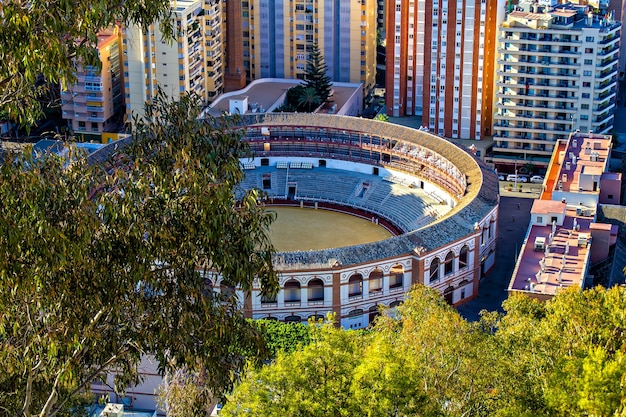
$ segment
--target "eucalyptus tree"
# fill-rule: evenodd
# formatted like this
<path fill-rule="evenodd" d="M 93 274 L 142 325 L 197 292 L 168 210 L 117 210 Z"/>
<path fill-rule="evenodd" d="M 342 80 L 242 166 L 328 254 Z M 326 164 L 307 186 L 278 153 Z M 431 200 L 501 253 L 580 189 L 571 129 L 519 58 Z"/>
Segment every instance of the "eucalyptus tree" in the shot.
<path fill-rule="evenodd" d="M 271 261 L 273 251 L 267 232 L 273 217 L 258 204 L 255 192 L 246 193 L 240 201 L 235 199 L 234 189 L 244 176 L 238 158 L 248 155 L 248 147 L 230 121 L 223 119 L 211 123 L 198 121 L 199 105 L 197 98 L 184 96 L 174 104 L 158 93 L 146 113 L 150 121 L 136 120 L 130 143 L 97 163 L 88 164 L 85 158 L 34 157 L 31 152 L 7 155 L 0 169 L 0 414 L 52 416 L 68 409 L 74 398 L 87 391 L 92 380 L 114 370 L 118 391 L 137 381 L 139 359 L 145 354 L 155 355 L 162 372 L 181 368 L 202 372 L 207 388 L 214 396 L 229 388 L 249 358 L 245 357 L 265 352 L 261 333 L 245 319 L 236 298 L 207 290 L 206 274 L 220 275 L 230 284 L 249 292 L 256 278 L 266 294 L 277 290 L 277 280 Z"/>

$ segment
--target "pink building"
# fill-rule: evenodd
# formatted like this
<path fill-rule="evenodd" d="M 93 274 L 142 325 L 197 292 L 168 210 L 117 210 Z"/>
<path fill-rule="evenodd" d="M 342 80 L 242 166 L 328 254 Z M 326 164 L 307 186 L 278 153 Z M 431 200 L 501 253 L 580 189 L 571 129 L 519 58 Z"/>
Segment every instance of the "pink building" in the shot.
<path fill-rule="evenodd" d="M 508 290 L 523 292 L 534 298 L 549 299 L 561 288 L 573 286 L 584 288 L 589 266 L 608 257 L 610 247 L 616 243 L 618 226 L 596 223 L 597 204 L 618 204 L 621 199 L 621 174 L 607 172 L 611 149 L 611 136 L 576 133 L 571 134 L 566 142 L 558 142 L 547 170 L 548 174 L 544 182 L 544 190 L 540 199 L 535 201 L 532 207 L 530 225 L 509 285 Z"/>
<path fill-rule="evenodd" d="M 62 102 L 62 114 L 77 139 L 101 141 L 102 132 L 114 131 L 118 128 L 116 117 L 123 106 L 123 87 L 121 70 L 121 40 L 119 28 L 103 29 L 98 35 L 98 52 L 101 63 L 101 69 L 85 66 L 79 69 L 76 75 L 77 79 L 75 84 L 70 86 L 64 86 L 61 96 Z"/>

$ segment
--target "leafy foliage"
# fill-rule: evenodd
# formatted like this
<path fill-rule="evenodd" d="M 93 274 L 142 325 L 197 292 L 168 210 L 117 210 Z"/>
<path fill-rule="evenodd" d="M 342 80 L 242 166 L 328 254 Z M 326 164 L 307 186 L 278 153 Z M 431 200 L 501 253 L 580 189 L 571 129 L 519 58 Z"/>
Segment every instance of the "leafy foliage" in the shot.
<path fill-rule="evenodd" d="M 514 294 L 504 303 L 506 314 L 484 312 L 480 322 L 468 323 L 443 301 L 439 294 L 424 287 L 415 287 L 394 317 L 382 315 L 371 332 L 362 334 L 330 327 L 312 328 L 312 343 L 292 353 L 280 353 L 275 362 L 260 369 L 252 369 L 233 393 L 222 412 L 227 416 L 277 416 L 281 415 L 348 416 L 418 416 L 609 416 L 626 414 L 626 362 L 624 358 L 626 322 L 626 288 L 580 290 L 572 289 L 559 293 L 551 302 L 541 302 Z"/>
<path fill-rule="evenodd" d="M 291 353 L 304 346 L 308 345 L 312 339 L 310 334 L 311 326 L 303 323 L 285 323 L 274 320 L 257 320 L 252 322 L 259 330 L 262 334 L 270 354 L 272 358 L 276 357 L 279 352 Z"/>
<path fill-rule="evenodd" d="M 197 121 L 199 99 L 187 96 L 172 104 L 159 92 L 147 112 L 153 123 L 137 120 L 131 144 L 106 163 L 90 166 L 80 157 L 73 161 L 51 156 L 35 159 L 31 152 L 7 156 L 0 168 L 0 363 L 4 365 L 0 377 L 0 401 L 2 413 L 51 416 L 63 411 L 97 376 L 115 370 L 118 391 L 137 380 L 137 363 L 144 353 L 155 355 L 163 372 L 185 366 L 189 371 L 205 370 L 206 386 L 216 395 L 229 388 L 244 365 L 248 351 L 265 357 L 261 334 L 244 319 L 236 300 L 207 291 L 199 267 L 210 269 L 247 292 L 257 277 L 265 292 L 272 293 L 278 286 L 271 262 L 272 248 L 266 233 L 273 216 L 263 211 L 253 191 L 236 203 L 233 189 L 244 176 L 238 159 L 248 153 L 247 146 L 227 120 L 210 124 Z"/>
<path fill-rule="evenodd" d="M 23 125 L 32 125 L 41 115 L 41 102 L 37 99 L 47 93 L 50 86 L 56 84 L 71 84 L 75 79 L 76 62 L 80 62 L 86 65 L 99 66 L 96 47 L 98 30 L 114 25 L 118 22 L 146 25 L 159 20 L 163 32 L 169 39 L 173 39 L 173 27 L 169 18 L 170 10 L 170 0 L 126 0 L 122 1 L 94 0 L 68 0 L 40 1 L 4 0 L 0 5 L 0 46 L 0 109 L 9 113 L 11 118 Z"/>
<path fill-rule="evenodd" d="M 383 113 L 379 113 L 374 117 L 374 121 L 375 120 L 386 122 L 389 122 L 389 117 L 388 115 Z"/>
<path fill-rule="evenodd" d="M 327 74 L 328 67 L 325 62 L 318 45 L 315 43 L 310 54 L 307 64 L 305 76 L 305 88 L 312 88 L 317 93 L 322 103 L 327 101 L 330 95 L 332 83 L 331 78 Z"/>
<path fill-rule="evenodd" d="M 302 94 L 299 98 L 297 103 L 301 106 L 306 107 L 308 112 L 311 112 L 312 105 L 314 108 L 321 104 L 321 98 L 315 90 L 311 87 L 307 87 L 302 90 Z"/>

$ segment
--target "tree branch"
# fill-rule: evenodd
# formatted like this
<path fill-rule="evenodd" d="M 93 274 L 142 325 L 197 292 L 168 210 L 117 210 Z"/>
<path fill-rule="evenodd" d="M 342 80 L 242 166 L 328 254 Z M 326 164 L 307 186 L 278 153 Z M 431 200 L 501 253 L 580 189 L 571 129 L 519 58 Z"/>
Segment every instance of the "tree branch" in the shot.
<path fill-rule="evenodd" d="M 51 411 L 45 416 L 50 417 L 55 416 L 63 407 L 68 400 L 73 397 L 78 393 L 85 388 L 88 383 L 89 383 L 100 374 L 102 373 L 102 371 L 115 362 L 115 361 L 129 353 L 130 353 L 130 349 L 124 349 L 126 350 L 121 350 L 115 355 L 114 355 L 101 365 L 84 379 L 76 388 Z"/>
<path fill-rule="evenodd" d="M 32 384 L 34 375 L 39 369 L 42 366 L 43 362 L 41 359 L 28 373 L 24 403 L 22 411 L 25 417 L 28 417 L 30 413 L 30 406 L 32 399 Z"/>

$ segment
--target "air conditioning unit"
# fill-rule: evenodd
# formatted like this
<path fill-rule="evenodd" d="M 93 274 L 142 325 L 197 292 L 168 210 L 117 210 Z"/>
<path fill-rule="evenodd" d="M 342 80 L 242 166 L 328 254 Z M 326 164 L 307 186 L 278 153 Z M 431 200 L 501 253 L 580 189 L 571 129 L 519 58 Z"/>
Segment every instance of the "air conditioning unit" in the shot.
<path fill-rule="evenodd" d="M 124 413 L 124 405 L 122 404 L 111 403 L 107 403 L 100 415 L 100 417 L 123 417 Z"/>

